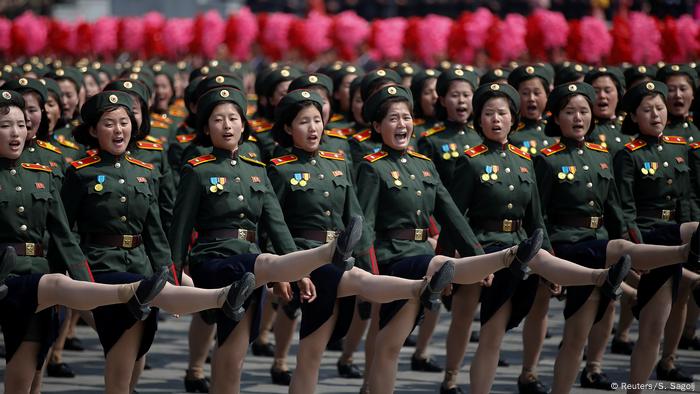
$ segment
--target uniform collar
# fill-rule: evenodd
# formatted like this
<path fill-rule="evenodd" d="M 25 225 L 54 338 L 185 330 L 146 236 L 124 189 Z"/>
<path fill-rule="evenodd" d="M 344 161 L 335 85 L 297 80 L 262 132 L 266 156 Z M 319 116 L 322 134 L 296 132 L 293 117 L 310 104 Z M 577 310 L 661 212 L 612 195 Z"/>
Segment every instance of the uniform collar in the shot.
<path fill-rule="evenodd" d="M 562 136 L 560 139 L 561 143 L 568 147 L 583 148 L 585 145 L 586 140 L 585 139 L 580 141 Z"/>
<path fill-rule="evenodd" d="M 297 147 L 293 147 L 291 153 L 298 157 L 299 160 L 304 161 L 318 156 L 318 150 L 313 152 L 309 152 Z"/>
<path fill-rule="evenodd" d="M 111 163 L 115 163 L 119 162 L 125 158 L 123 157 L 127 154 L 126 153 L 118 156 L 116 156 L 107 152 L 102 150 L 98 150 L 97 154 L 101 159 L 104 163 L 110 164 Z"/>
<path fill-rule="evenodd" d="M 507 142 L 504 144 L 494 141 L 487 139 L 489 138 L 484 138 L 483 143 L 486 146 L 491 150 L 499 151 L 503 151 L 508 149 L 508 145 L 509 143 Z"/>
<path fill-rule="evenodd" d="M 382 150 L 388 153 L 390 157 L 395 158 L 400 158 L 406 156 L 407 156 L 407 149 L 405 150 L 396 150 L 387 146 L 383 144 L 382 146 Z"/>
<path fill-rule="evenodd" d="M 667 123 L 667 125 L 672 126 L 683 127 L 682 123 L 687 122 L 688 122 L 688 117 L 676 116 L 669 115 Z"/>
<path fill-rule="evenodd" d="M 446 119 L 443 123 L 447 129 L 456 130 L 466 130 L 469 126 L 469 120 L 467 123 L 463 123 L 451 121 Z"/>
<path fill-rule="evenodd" d="M 640 139 L 641 139 L 650 144 L 662 144 L 664 143 L 663 138 L 663 133 L 658 136 L 651 136 L 643 134 L 640 133 L 638 137 Z"/>
<path fill-rule="evenodd" d="M 212 150 L 212 154 L 214 154 L 217 158 L 232 159 L 237 159 L 240 149 L 240 147 L 233 151 L 228 150 L 214 147 Z"/>
<path fill-rule="evenodd" d="M 17 165 L 18 159 L 17 159 L 0 158 L 0 169 L 11 169 L 16 167 Z"/>

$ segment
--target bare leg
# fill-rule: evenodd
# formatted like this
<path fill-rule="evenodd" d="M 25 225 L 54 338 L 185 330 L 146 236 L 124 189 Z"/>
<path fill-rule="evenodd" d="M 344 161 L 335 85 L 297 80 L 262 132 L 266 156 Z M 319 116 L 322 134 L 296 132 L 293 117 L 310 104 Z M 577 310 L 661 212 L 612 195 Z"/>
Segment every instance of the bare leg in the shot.
<path fill-rule="evenodd" d="M 256 258 L 254 271 L 256 278 L 256 287 L 272 282 L 294 282 L 319 267 L 330 262 L 336 247 L 335 241 L 309 250 L 298 251 L 284 255 L 261 254 Z"/>
<path fill-rule="evenodd" d="M 187 373 L 187 378 L 192 379 L 205 379 L 204 366 L 205 362 L 211 348 L 216 330 L 216 324 L 209 325 L 204 322 L 199 314 L 195 312 L 192 317 L 188 334 L 189 352 L 189 363 Z"/>
<path fill-rule="evenodd" d="M 134 365 L 130 381 L 129 389 L 130 387 L 130 393 L 133 392 L 144 370 L 146 362 L 147 355 L 145 355 L 138 359 L 137 359 Z"/>
<path fill-rule="evenodd" d="M 671 280 L 669 279 L 656 293 L 640 312 L 639 327 L 639 338 L 631 357 L 630 384 L 642 384 L 647 382 L 654 367 L 659 349 L 661 339 L 665 325 L 671 310 Z M 642 390 L 628 390 L 628 393 L 640 393 Z"/>
<path fill-rule="evenodd" d="M 691 292 L 700 279 L 700 276 L 684 268 L 676 301 L 673 305 L 665 328 L 662 355 L 661 365 L 663 369 L 671 369 L 675 367 L 674 362 L 686 319 L 687 311 L 687 305 L 690 299 Z"/>
<path fill-rule="evenodd" d="M 621 239 L 617 239 L 609 241 L 606 250 L 606 266 L 610 266 L 617 262 L 622 256 L 626 254 L 630 255 L 633 268 L 641 270 L 647 270 L 680 263 L 686 261 L 690 246 L 689 242 L 680 246 L 665 246 L 646 244 L 637 244 Z"/>
<path fill-rule="evenodd" d="M 507 323 L 510 317 L 511 311 L 511 302 L 507 301 L 481 328 L 479 342 L 470 370 L 470 392 L 473 394 L 486 394 L 490 393 L 496 372 L 502 340 L 505 334 Z"/>
<path fill-rule="evenodd" d="M 700 309 L 694 300 L 688 302 L 688 309 L 686 317 L 686 321 L 684 326 L 684 330 L 683 337 L 688 339 L 692 339 L 695 337 L 696 327 L 696 323 L 700 314 Z"/>
<path fill-rule="evenodd" d="M 525 319 L 524 323 L 522 336 L 523 340 L 523 366 L 519 380 L 524 383 L 532 379 L 537 377 L 537 368 L 540 356 L 546 335 L 548 320 L 548 312 L 551 293 L 547 284 L 540 282 L 538 285 L 536 296 L 530 311 Z"/>
<path fill-rule="evenodd" d="M 581 362 L 581 358 L 586 339 L 590 333 L 597 310 L 600 295 L 598 291 L 594 291 L 593 293 L 579 310 L 572 316 L 565 320 L 563 340 L 554 365 L 554 378 L 552 388 L 552 394 L 564 394 L 569 393 L 575 382 L 576 378 Z"/>
<path fill-rule="evenodd" d="M 77 281 L 73 280 L 62 274 L 46 274 L 40 279 L 37 296 L 38 300 L 37 312 L 58 304 L 81 310 L 90 310 L 101 306 L 120 303 L 127 301 L 120 297 L 119 290 L 123 286 L 119 285 L 110 285 Z"/>
<path fill-rule="evenodd" d="M 225 301 L 228 288 L 214 289 L 206 289 L 183 286 L 173 286 L 168 283 L 158 295 L 153 300 L 152 305 L 174 314 L 188 314 L 198 312 L 203 310 L 220 308 Z"/>
<path fill-rule="evenodd" d="M 318 375 L 324 350 L 332 334 L 337 318 L 338 307 L 336 303 L 333 315 L 320 327 L 314 332 L 300 341 L 297 357 L 297 366 L 292 378 L 289 390 L 289 394 L 303 394 L 315 392 L 318 380 Z"/>
<path fill-rule="evenodd" d="M 370 324 L 365 343 L 365 365 L 363 387 L 369 388 L 370 380 L 370 371 L 373 370 L 375 353 L 377 348 L 377 337 L 379 330 L 379 318 L 380 304 L 373 303 L 372 307 Z"/>
<path fill-rule="evenodd" d="M 70 308 L 65 308 L 66 313 L 65 318 L 59 330 L 59 334 L 49 354 L 48 358 L 50 363 L 58 364 L 62 362 L 62 354 L 65 342 L 69 334 L 70 328 L 72 321 L 75 316 L 79 317 L 78 313 L 74 313 Z"/>
<path fill-rule="evenodd" d="M 440 310 L 435 311 L 425 310 L 425 316 L 419 327 L 419 331 L 416 342 L 414 357 L 418 359 L 428 359 L 427 349 L 430 344 L 431 339 L 440 317 Z"/>
<path fill-rule="evenodd" d="M 601 269 L 593 269 L 587 268 L 566 260 L 558 258 L 541 249 L 536 256 L 530 261 L 529 266 L 533 271 L 548 280 L 556 284 L 563 286 L 602 285 L 604 282 L 607 274 L 607 270 Z"/>
<path fill-rule="evenodd" d="M 272 368 L 278 371 L 288 371 L 287 359 L 292 342 L 297 323 L 297 319 L 290 319 L 286 313 L 282 312 L 278 313 L 273 328 L 275 340 L 275 353 Z"/>
<path fill-rule="evenodd" d="M 36 359 L 41 345 L 37 342 L 28 342 L 26 341 L 21 343 L 18 349 L 6 367 L 4 377 L 5 393 L 29 393 L 36 368 Z"/>
<path fill-rule="evenodd" d="M 261 345 L 265 345 L 269 343 L 269 334 L 272 330 L 273 324 L 276 318 L 276 312 L 272 305 L 273 301 L 276 297 L 271 294 L 268 294 L 263 305 L 261 317 L 261 323 L 260 332 L 258 338 L 256 338 L 255 343 Z"/>
<path fill-rule="evenodd" d="M 634 322 L 634 317 L 632 311 L 632 307 L 636 304 L 637 290 L 631 286 L 624 282 L 621 285 L 623 292 L 621 299 L 620 315 L 616 332 L 615 339 L 625 342 L 629 342 L 629 332 L 633 322 Z"/>
<path fill-rule="evenodd" d="M 123 333 L 121 337 L 107 354 L 104 368 L 105 380 L 105 394 L 129 394 L 132 381 L 132 377 L 140 343 L 144 329 L 143 322 L 137 322 L 133 327 Z"/>
<path fill-rule="evenodd" d="M 30 390 L 30 394 L 41 394 L 41 389 L 43 382 L 43 376 L 46 370 L 48 362 L 48 357 L 46 357 L 42 366 L 40 370 L 34 372 L 34 376 Z M 51 353 L 51 349 L 49 349 L 49 354 Z"/>
<path fill-rule="evenodd" d="M 414 298 L 418 297 L 425 282 L 421 280 L 412 280 L 386 275 L 374 275 L 356 267 L 344 273 L 337 289 L 337 297 L 340 298 L 355 295 L 360 295 L 369 301 L 380 303 L 385 303 L 397 300 Z"/>
<path fill-rule="evenodd" d="M 445 377 L 443 383 L 443 387 L 450 388 L 457 386 L 457 376 L 462 364 L 470 338 L 472 321 L 478 305 L 481 287 L 478 283 L 472 285 L 462 285 L 457 291 L 452 293 L 452 318 L 447 335 L 446 344 L 446 356 Z"/>
<path fill-rule="evenodd" d="M 345 365 L 352 364 L 354 351 L 355 353 L 358 349 L 360 343 L 369 325 L 370 319 L 364 320 L 360 317 L 357 306 L 354 309 L 353 319 L 343 342 L 343 350 L 338 363 Z M 357 302 L 361 302 L 358 298 Z"/>
<path fill-rule="evenodd" d="M 587 372 L 592 373 L 601 373 L 602 369 L 601 368 L 606 347 L 610 338 L 615 318 L 615 302 L 610 302 L 601 320 L 594 324 L 588 337 L 587 361 L 586 368 Z"/>
<path fill-rule="evenodd" d="M 245 356 L 247 352 L 250 332 L 255 306 L 251 306 L 246 312 L 245 316 L 236 326 L 224 343 L 219 346 L 214 353 L 212 365 L 212 379 L 210 392 L 216 394 L 236 394 L 240 392 L 241 373 Z"/>

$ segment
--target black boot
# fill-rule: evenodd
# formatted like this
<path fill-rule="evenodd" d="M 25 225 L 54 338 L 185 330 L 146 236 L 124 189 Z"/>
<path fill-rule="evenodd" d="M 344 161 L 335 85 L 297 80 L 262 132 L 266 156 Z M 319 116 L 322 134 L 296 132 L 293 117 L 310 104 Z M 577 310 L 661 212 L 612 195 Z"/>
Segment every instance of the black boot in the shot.
<path fill-rule="evenodd" d="M 155 298 L 166 285 L 169 273 L 166 268 L 161 268 L 160 270 L 150 277 L 145 279 L 140 282 L 138 287 L 135 291 L 135 293 L 126 304 L 129 310 L 134 317 L 139 320 L 145 320 L 148 316 L 151 309 L 148 304 Z"/>
<path fill-rule="evenodd" d="M 289 370 L 283 370 L 272 367 L 270 370 L 271 378 L 273 383 L 278 385 L 289 386 L 291 382 L 291 374 Z"/>
<path fill-rule="evenodd" d="M 351 362 L 347 364 L 341 363 L 340 359 L 337 363 L 337 368 L 339 376 L 350 379 L 361 379 L 363 376 L 361 371 L 357 365 Z"/>
<path fill-rule="evenodd" d="M 74 378 L 75 374 L 69 365 L 65 363 L 48 363 L 47 368 L 47 374 L 49 377 L 64 378 Z"/>
<path fill-rule="evenodd" d="M 247 298 L 252 294 L 255 289 L 255 275 L 247 271 L 242 278 L 232 284 L 229 289 L 227 294 L 227 298 L 222 307 L 224 314 L 229 318 L 235 321 L 239 321 L 245 316 L 245 311 L 243 305 Z"/>
<path fill-rule="evenodd" d="M 363 218 L 360 216 L 353 216 L 345 228 L 336 239 L 336 248 L 331 261 L 337 267 L 345 271 L 352 269 L 355 260 L 350 258 L 354 248 L 361 238 L 362 232 Z"/>
<path fill-rule="evenodd" d="M 623 341 L 613 337 L 611 345 L 611 353 L 616 354 L 631 355 L 634 349 L 635 341 Z"/>
<path fill-rule="evenodd" d="M 621 293 L 620 285 L 631 269 L 631 259 L 629 255 L 624 255 L 619 259 L 617 263 L 608 269 L 607 277 L 604 283 L 600 288 L 601 293 L 610 298 L 617 299 Z"/>
<path fill-rule="evenodd" d="M 527 265 L 530 260 L 538 253 L 542 245 L 544 234 L 543 230 L 538 228 L 532 234 L 529 238 L 519 243 L 515 257 L 509 267 L 512 273 L 518 278 L 523 279 L 527 278 L 531 270 Z"/>
<path fill-rule="evenodd" d="M 432 277 L 429 283 L 422 292 L 420 296 L 421 302 L 426 309 L 433 311 L 439 310 L 440 306 L 440 296 L 442 292 L 452 281 L 455 267 L 453 261 L 446 261 Z"/>
<path fill-rule="evenodd" d="M 184 384 L 186 392 L 191 393 L 209 393 L 209 382 L 207 378 L 188 378 L 186 375 L 184 379 Z"/>
<path fill-rule="evenodd" d="M 8 289 L 4 282 L 7 277 L 14 268 L 16 264 L 16 252 L 14 248 L 9 246 L 2 251 L 2 255 L 0 258 L 0 300 L 4 299 L 8 293 Z"/>
<path fill-rule="evenodd" d="M 275 351 L 274 346 L 270 343 L 260 343 L 256 341 L 252 343 L 252 351 L 254 356 L 267 357 L 274 357 L 274 353 Z"/>
<path fill-rule="evenodd" d="M 667 381 L 687 383 L 693 383 L 693 378 L 682 370 L 680 367 L 676 366 L 670 369 L 663 369 L 661 366 L 661 362 L 659 362 L 656 367 L 656 372 L 657 380 L 662 380 Z"/>
<path fill-rule="evenodd" d="M 608 377 L 605 373 L 589 373 L 585 367 L 581 372 L 580 379 L 580 383 L 582 388 L 589 388 L 593 389 L 610 391 L 614 391 L 611 383 Z"/>

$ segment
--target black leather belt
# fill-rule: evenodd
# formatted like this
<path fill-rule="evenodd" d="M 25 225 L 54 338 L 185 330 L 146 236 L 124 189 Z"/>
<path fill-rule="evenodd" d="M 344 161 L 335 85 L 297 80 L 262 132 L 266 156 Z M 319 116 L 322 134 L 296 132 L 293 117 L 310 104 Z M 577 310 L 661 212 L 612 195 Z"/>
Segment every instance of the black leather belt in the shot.
<path fill-rule="evenodd" d="M 17 256 L 29 256 L 33 257 L 38 256 L 44 256 L 44 252 L 42 244 L 34 243 L 1 243 L 0 248 L 4 249 L 7 247 L 14 247 Z"/>
<path fill-rule="evenodd" d="M 399 240 L 426 241 L 429 236 L 429 228 L 422 228 L 420 229 L 393 229 L 384 231 L 376 232 L 376 238 L 386 240 L 394 239 Z"/>
<path fill-rule="evenodd" d="M 642 217 L 646 217 L 664 220 L 665 221 L 671 221 L 675 220 L 675 216 L 676 210 L 660 210 L 642 210 L 637 212 L 637 216 Z"/>
<path fill-rule="evenodd" d="M 551 224 L 558 225 L 574 227 L 580 227 L 593 229 L 597 229 L 603 227 L 603 216 L 596 216 L 592 217 L 582 216 L 556 215 L 558 216 L 552 216 L 550 219 Z"/>
<path fill-rule="evenodd" d="M 89 233 L 82 236 L 86 243 L 128 249 L 132 249 L 140 246 L 143 242 L 141 234 L 129 235 L 111 234 Z"/>
<path fill-rule="evenodd" d="M 473 229 L 476 229 L 494 232 L 507 232 L 505 233 L 517 232 L 522 226 L 522 219 L 511 219 L 495 220 L 475 218 L 470 218 L 470 223 Z"/>
<path fill-rule="evenodd" d="M 252 243 L 256 242 L 256 230 L 238 229 L 218 229 L 216 230 L 211 230 L 203 231 L 199 232 L 199 238 L 204 240 L 209 239 L 221 238 L 226 239 L 235 239 L 244 240 Z"/>
<path fill-rule="evenodd" d="M 329 243 L 336 239 L 340 232 L 332 230 L 293 230 L 291 232 L 293 237 L 306 239 L 324 243 Z"/>

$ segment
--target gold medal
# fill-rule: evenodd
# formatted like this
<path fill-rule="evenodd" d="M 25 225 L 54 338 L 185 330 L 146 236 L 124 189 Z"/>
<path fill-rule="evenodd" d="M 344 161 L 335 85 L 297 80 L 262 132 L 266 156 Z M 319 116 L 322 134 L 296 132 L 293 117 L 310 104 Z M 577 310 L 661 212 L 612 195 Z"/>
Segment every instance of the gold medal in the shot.
<path fill-rule="evenodd" d="M 642 168 L 641 171 L 644 175 L 646 175 L 650 172 L 645 168 Z"/>
<path fill-rule="evenodd" d="M 537 151 L 533 146 L 531 149 L 530 147 L 530 153 L 534 155 L 535 153 L 536 155 Z"/>
<path fill-rule="evenodd" d="M 293 179 L 290 179 L 290 184 L 291 184 L 295 186 L 299 184 L 299 180 L 298 182 L 295 178 L 291 178 Z"/>
<path fill-rule="evenodd" d="M 602 142 L 601 145 L 602 146 L 606 148 L 607 148 L 607 143 L 606 142 Z"/>
<path fill-rule="evenodd" d="M 215 193 L 219 190 L 218 189 L 215 185 L 212 185 L 209 190 L 211 191 L 209 192 Z"/>
<path fill-rule="evenodd" d="M 564 172 L 559 172 L 558 175 L 557 175 L 560 180 L 564 180 L 566 178 L 566 174 L 562 173 Z"/>
<path fill-rule="evenodd" d="M 443 159 L 448 160 L 452 157 L 451 156 L 449 152 L 448 154 L 447 152 L 442 155 Z"/>
<path fill-rule="evenodd" d="M 654 175 L 655 173 L 655 169 L 652 168 L 648 170 L 648 171 L 650 175 Z"/>
<path fill-rule="evenodd" d="M 219 190 L 223 190 L 224 188 L 225 187 L 221 184 L 219 182 L 216 186 L 217 189 Z"/>
<path fill-rule="evenodd" d="M 103 185 L 98 183 L 94 186 L 94 190 L 98 192 L 102 191 L 104 187 L 103 186 Z"/>
<path fill-rule="evenodd" d="M 481 179 L 484 181 L 488 181 L 489 179 L 489 174 L 484 173 L 484 174 L 481 175 Z"/>
<path fill-rule="evenodd" d="M 302 179 L 302 180 L 298 182 L 299 186 L 302 186 L 303 187 L 307 185 L 307 181 Z"/>
<path fill-rule="evenodd" d="M 452 151 L 451 154 L 452 157 L 457 158 L 459 155 L 460 154 L 456 151 Z"/>
<path fill-rule="evenodd" d="M 498 175 L 494 173 L 490 174 L 490 179 L 495 181 L 496 180 L 498 179 Z"/>
<path fill-rule="evenodd" d="M 402 186 L 402 182 L 400 180 L 396 179 L 394 182 L 395 185 L 398 186 Z"/>
<path fill-rule="evenodd" d="M 570 173 L 568 174 L 567 174 L 566 178 L 569 180 L 573 180 L 574 178 L 574 174 Z"/>

